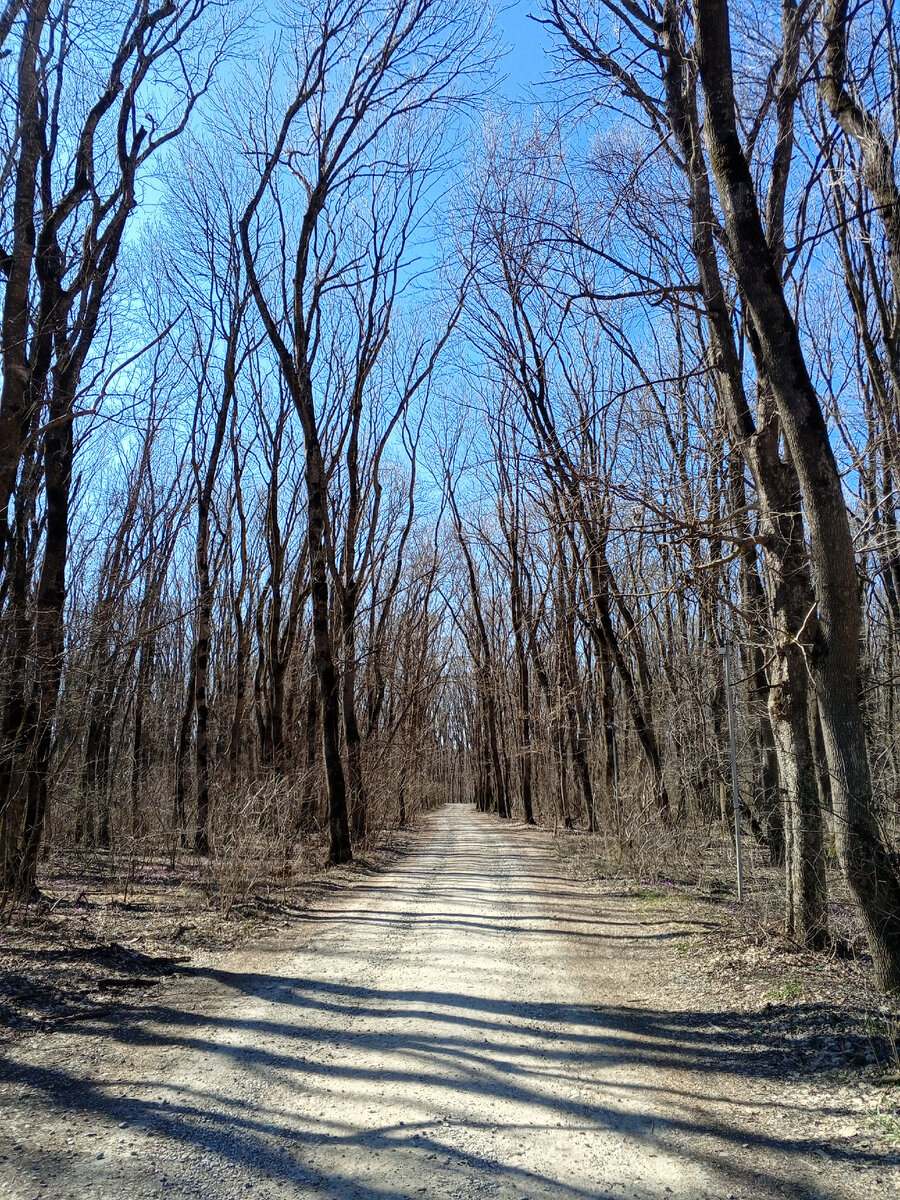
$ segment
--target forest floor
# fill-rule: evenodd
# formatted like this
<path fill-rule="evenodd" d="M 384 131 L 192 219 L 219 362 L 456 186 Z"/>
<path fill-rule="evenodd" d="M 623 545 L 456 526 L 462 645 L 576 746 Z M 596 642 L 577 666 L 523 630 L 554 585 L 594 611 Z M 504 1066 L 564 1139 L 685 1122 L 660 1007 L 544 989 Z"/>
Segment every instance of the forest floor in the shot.
<path fill-rule="evenodd" d="M 734 920 L 718 898 L 664 887 L 586 879 L 589 869 L 550 835 L 450 805 L 430 815 L 403 848 L 369 869 L 335 872 L 292 898 L 232 920 L 240 944 L 216 948 L 212 929 L 172 911 L 156 917 L 141 898 L 102 910 L 78 895 L 4 931 L 0 948 L 0 1022 L 7 1026 L 0 1061 L 0 1196 L 113 1200 L 170 1196 L 411 1200 L 421 1195 L 458 1200 L 592 1200 L 821 1198 L 851 1200 L 900 1194 L 898 1067 L 888 1034 L 897 1011 L 863 989 L 859 963 L 817 962 Z"/>

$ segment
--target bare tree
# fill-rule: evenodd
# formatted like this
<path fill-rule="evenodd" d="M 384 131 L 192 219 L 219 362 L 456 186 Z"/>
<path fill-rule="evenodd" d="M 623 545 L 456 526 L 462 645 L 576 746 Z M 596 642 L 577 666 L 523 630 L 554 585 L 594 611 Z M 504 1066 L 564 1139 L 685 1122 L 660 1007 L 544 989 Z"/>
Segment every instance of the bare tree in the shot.
<path fill-rule="evenodd" d="M 298 35 L 288 95 L 273 126 L 259 129 L 263 150 L 253 152 L 260 179 L 240 223 L 245 263 L 253 295 L 303 430 L 314 651 L 320 695 L 320 714 L 329 802 L 330 863 L 346 862 L 351 856 L 346 776 L 340 753 L 341 685 L 330 624 L 329 539 L 328 409 L 322 404 L 324 341 L 345 283 L 357 278 L 355 247 L 345 244 L 354 211 L 378 200 L 378 182 L 415 177 L 415 160 L 408 148 L 439 110 L 455 109 L 484 60 L 482 19 L 460 3 L 436 4 L 413 0 L 383 10 L 362 0 L 332 0 L 323 9 L 297 9 Z M 291 225 L 299 230 L 293 252 L 276 257 L 276 287 L 269 284 L 272 269 L 262 252 L 264 239 L 286 227 L 286 205 L 290 205 Z M 367 345 L 378 353 L 380 320 L 362 320 L 359 365 L 365 380 Z M 349 431 L 352 438 L 354 393 L 332 388 L 329 402 L 351 412 Z M 279 109 L 274 95 L 266 100 L 263 113 Z M 349 705 L 351 743 L 356 741 Z"/>
<path fill-rule="evenodd" d="M 0 407 L 0 563 L 11 578 L 22 574 L 15 557 L 22 546 L 7 528 L 7 513 L 33 438 L 41 438 L 45 516 L 43 555 L 31 613 L 22 610 L 23 589 L 12 588 L 4 615 L 9 661 L 3 709 L 0 851 L 5 889 L 29 895 L 35 888 L 34 872 L 43 823 L 56 701 L 62 674 L 66 564 L 75 439 L 73 427 L 82 377 L 102 321 L 142 167 L 183 130 L 225 47 L 209 52 L 202 42 L 203 17 L 214 8 L 204 0 L 152 7 L 144 0 L 97 24 L 102 31 L 93 58 L 79 53 L 71 4 L 56 12 L 39 0 L 14 17 L 9 7 L 10 37 L 18 33 L 17 116 L 14 199 L 3 255 L 6 276 L 2 317 L 3 384 Z M 72 90 L 93 96 L 77 129 L 61 129 L 61 114 L 68 115 Z M 22 670 L 27 654 L 33 654 L 39 667 L 31 683 Z M 157 108 L 158 117 L 141 116 L 149 106 Z"/>

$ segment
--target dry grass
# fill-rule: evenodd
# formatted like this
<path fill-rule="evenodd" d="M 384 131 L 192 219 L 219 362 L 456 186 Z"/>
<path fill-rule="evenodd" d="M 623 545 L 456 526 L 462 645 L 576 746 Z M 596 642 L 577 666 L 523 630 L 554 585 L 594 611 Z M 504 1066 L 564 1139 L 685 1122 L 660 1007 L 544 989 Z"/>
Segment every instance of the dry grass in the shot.
<path fill-rule="evenodd" d="M 576 878 L 594 881 L 600 892 L 628 896 L 649 920 L 669 922 L 672 933 L 664 951 L 673 1000 L 715 1014 L 716 1024 L 742 1036 L 753 1035 L 767 1061 L 766 1074 L 821 1081 L 853 1093 L 875 1134 L 896 1149 L 900 1144 L 900 997 L 887 997 L 876 988 L 860 921 L 835 864 L 829 864 L 830 916 L 834 947 L 829 953 L 812 953 L 784 935 L 781 869 L 771 867 L 764 852 L 752 843 L 745 847 L 744 903 L 737 903 L 733 848 L 719 830 L 677 839 L 658 827 L 625 847 L 615 839 L 566 832 L 555 835 L 563 868 Z"/>

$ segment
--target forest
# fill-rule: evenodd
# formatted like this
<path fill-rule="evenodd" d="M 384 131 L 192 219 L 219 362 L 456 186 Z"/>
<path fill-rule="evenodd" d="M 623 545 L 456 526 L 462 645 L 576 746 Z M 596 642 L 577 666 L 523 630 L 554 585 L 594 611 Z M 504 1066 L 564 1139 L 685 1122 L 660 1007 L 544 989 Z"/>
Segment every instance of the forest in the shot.
<path fill-rule="evenodd" d="M 7 920 L 40 895 L 43 864 L 63 852 L 74 862 L 203 861 L 210 872 L 247 860 L 261 874 L 292 862 L 347 864 L 374 835 L 451 801 L 506 819 L 585 834 L 635 870 L 691 873 L 703 854 L 732 855 L 731 711 L 738 806 L 746 850 L 782 878 L 784 930 L 811 952 L 835 949 L 835 896 L 850 898 L 880 988 L 900 987 L 900 33 L 890 0 L 537 0 L 515 18 L 535 75 L 517 98 L 505 84 L 509 25 L 475 0 L 292 0 L 264 5 L 210 0 L 5 0 L 0 17 L 0 355 L 0 909 Z"/>

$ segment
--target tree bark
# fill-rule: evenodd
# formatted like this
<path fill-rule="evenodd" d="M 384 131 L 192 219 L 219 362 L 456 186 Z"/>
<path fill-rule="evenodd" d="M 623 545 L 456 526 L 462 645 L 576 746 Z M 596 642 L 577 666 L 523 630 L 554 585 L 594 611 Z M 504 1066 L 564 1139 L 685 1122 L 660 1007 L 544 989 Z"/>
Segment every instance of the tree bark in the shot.
<path fill-rule="evenodd" d="M 753 180 L 738 137 L 735 114 L 728 6 L 726 0 L 694 0 L 700 75 L 706 102 L 706 137 L 724 219 L 728 254 L 757 334 L 753 350 L 759 374 L 768 381 L 799 479 L 808 526 L 819 613 L 812 665 L 831 776 L 838 852 L 848 882 L 861 911 L 879 982 L 886 989 L 900 988 L 900 882 L 872 811 L 872 791 L 859 699 L 859 642 L 862 621 L 854 549 L 840 477 L 821 408 L 807 370 L 797 328 L 787 304 L 776 265 L 762 227 Z"/>
<path fill-rule="evenodd" d="M 745 458 L 753 476 L 770 574 L 769 609 L 774 640 L 774 657 L 769 684 L 777 672 L 781 688 L 769 687 L 768 704 L 784 797 L 784 822 L 788 836 L 795 826 L 807 830 L 814 817 L 815 778 L 808 768 L 812 761 L 805 704 L 794 704 L 789 694 L 782 701 L 781 694 L 793 678 L 799 687 L 807 686 L 794 661 L 801 644 L 810 655 L 813 641 L 814 601 L 800 508 L 800 487 L 792 461 L 783 461 L 779 454 L 780 425 L 765 372 L 759 371 L 757 425 L 752 418 L 744 388 L 743 367 L 735 341 L 729 305 L 719 269 L 714 240 L 716 221 L 706 163 L 702 151 L 693 67 L 686 54 L 680 22 L 680 5 L 666 5 L 663 27 L 667 55 L 664 79 L 667 117 L 683 159 L 690 189 L 693 249 L 713 346 L 714 381 L 728 419 L 732 441 Z M 817 844 L 814 830 L 809 839 L 789 840 L 786 882 L 786 925 L 802 941 L 808 928 L 814 942 L 818 942 L 827 919 L 821 859 L 803 858 L 802 847 L 813 848 Z M 757 331 L 752 320 L 748 321 L 748 337 L 754 346 Z M 813 915 L 811 898 L 818 893 L 821 909 Z M 796 891 L 790 880 L 802 881 Z M 799 763 L 792 758 L 795 749 L 800 755 Z"/>

